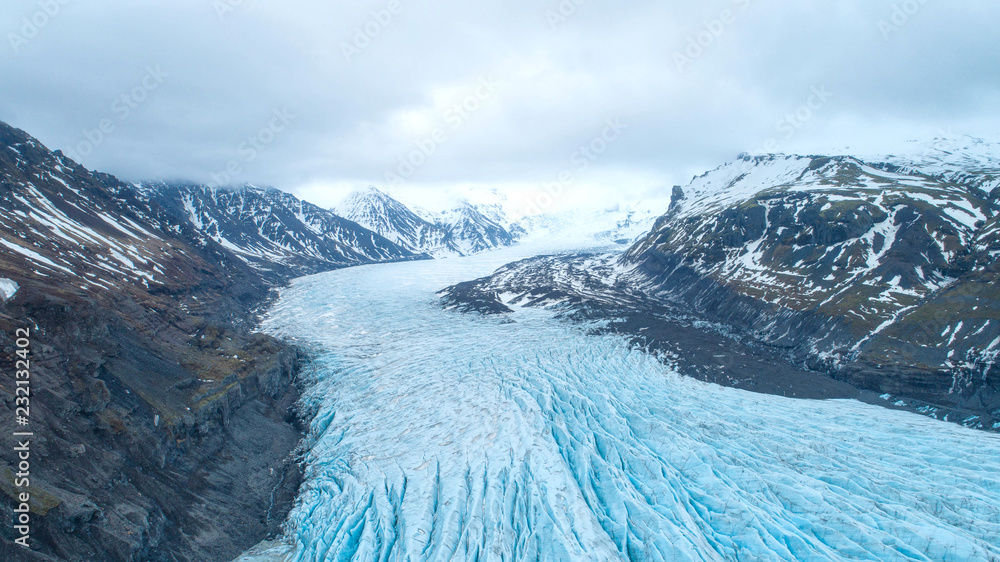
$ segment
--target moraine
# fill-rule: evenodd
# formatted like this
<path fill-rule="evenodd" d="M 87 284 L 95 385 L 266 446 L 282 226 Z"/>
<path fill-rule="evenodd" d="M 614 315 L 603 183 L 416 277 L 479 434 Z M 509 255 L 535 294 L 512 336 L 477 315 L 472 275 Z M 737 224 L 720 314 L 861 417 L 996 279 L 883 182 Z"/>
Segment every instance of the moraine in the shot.
<path fill-rule="evenodd" d="M 451 284 L 482 276 L 527 252 L 522 247 L 466 258 L 357 267 L 299 279 L 285 290 L 264 324 L 269 333 L 294 339 L 314 354 L 305 403 L 313 413 L 305 480 L 284 541 L 262 545 L 246 560 L 1000 560 L 1000 437 L 914 415 L 846 400 L 808 401 L 752 393 L 682 378 L 616 336 L 594 336 L 539 309 L 517 309 L 508 320 L 444 310 L 435 292 Z"/>

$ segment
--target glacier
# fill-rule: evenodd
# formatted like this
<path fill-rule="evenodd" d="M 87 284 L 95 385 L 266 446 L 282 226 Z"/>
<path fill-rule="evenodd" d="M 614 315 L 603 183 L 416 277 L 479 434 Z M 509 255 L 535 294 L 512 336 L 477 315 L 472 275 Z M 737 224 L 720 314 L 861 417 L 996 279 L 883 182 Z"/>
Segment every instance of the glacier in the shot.
<path fill-rule="evenodd" d="M 298 279 L 286 288 L 264 321 L 263 330 L 294 341 L 310 353 L 303 407 L 314 416 L 306 443 L 304 483 L 281 540 L 261 545 L 241 560 L 635 560 L 898 560 L 941 561 L 1000 560 L 1000 436 L 849 400 L 807 401 L 753 393 L 684 379 L 652 357 L 612 335 L 595 336 L 543 309 L 518 308 L 510 316 L 493 318 L 444 310 L 435 292 L 451 284 L 486 275 L 507 262 L 532 255 L 524 246 L 465 258 L 364 266 Z"/>

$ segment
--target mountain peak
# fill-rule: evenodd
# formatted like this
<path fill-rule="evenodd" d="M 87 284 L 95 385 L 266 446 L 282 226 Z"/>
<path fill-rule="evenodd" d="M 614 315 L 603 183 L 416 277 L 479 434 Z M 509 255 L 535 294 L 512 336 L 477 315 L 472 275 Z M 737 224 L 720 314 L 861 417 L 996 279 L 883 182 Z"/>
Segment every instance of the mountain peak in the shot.
<path fill-rule="evenodd" d="M 337 212 L 349 219 L 374 231 L 394 242 L 417 253 L 423 253 L 436 257 L 461 256 L 512 244 L 515 238 L 506 230 L 511 223 L 499 207 L 477 205 L 467 200 L 461 201 L 455 208 L 439 212 L 432 212 L 424 210 L 415 211 L 386 193 L 374 187 L 368 187 L 351 193 L 337 208 Z"/>
<path fill-rule="evenodd" d="M 360 201 L 367 200 L 388 202 L 389 201 L 396 201 L 393 197 L 386 192 L 374 186 L 365 186 L 367 187 L 357 189 L 351 192 L 345 199 L 342 205 L 351 201 Z"/>

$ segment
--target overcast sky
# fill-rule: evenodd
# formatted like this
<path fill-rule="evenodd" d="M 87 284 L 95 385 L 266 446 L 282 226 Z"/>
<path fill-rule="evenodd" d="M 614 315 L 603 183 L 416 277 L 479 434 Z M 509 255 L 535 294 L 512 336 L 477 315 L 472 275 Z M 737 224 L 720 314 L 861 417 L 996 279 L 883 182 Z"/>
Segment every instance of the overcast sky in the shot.
<path fill-rule="evenodd" d="M 996 0 L 841 0 L 837 1 L 719 0 L 698 2 L 579 0 L 300 1 L 232 0 L 6 0 L 0 15 L 0 119 L 28 131 L 50 147 L 72 154 L 88 166 L 133 181 L 148 178 L 273 185 L 329 207 L 349 190 L 367 185 L 388 187 L 410 201 L 466 188 L 497 187 L 523 198 L 563 178 L 563 204 L 599 203 L 660 193 L 745 151 L 819 152 L 838 147 L 885 152 L 908 138 L 930 138 L 942 131 L 996 138 L 1000 114 L 1000 6 Z"/>

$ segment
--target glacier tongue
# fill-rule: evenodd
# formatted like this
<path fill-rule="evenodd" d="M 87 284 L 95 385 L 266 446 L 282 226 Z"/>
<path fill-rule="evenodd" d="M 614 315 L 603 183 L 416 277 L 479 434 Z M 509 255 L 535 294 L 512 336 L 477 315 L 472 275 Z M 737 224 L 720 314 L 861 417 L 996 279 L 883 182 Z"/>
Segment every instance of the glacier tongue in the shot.
<path fill-rule="evenodd" d="M 285 546 L 270 545 L 251 559 L 335 560 L 983 560 L 1000 557 L 1000 440 L 997 436 L 852 401 L 801 401 L 713 386 L 677 376 L 655 360 L 611 336 L 591 336 L 542 310 L 520 309 L 507 321 L 441 310 L 434 292 L 452 283 L 488 274 L 523 248 L 468 258 L 359 267 L 300 279 L 286 290 L 264 324 L 269 332 L 294 338 L 315 351 L 306 402 L 314 411 L 305 483 L 289 522 Z"/>

